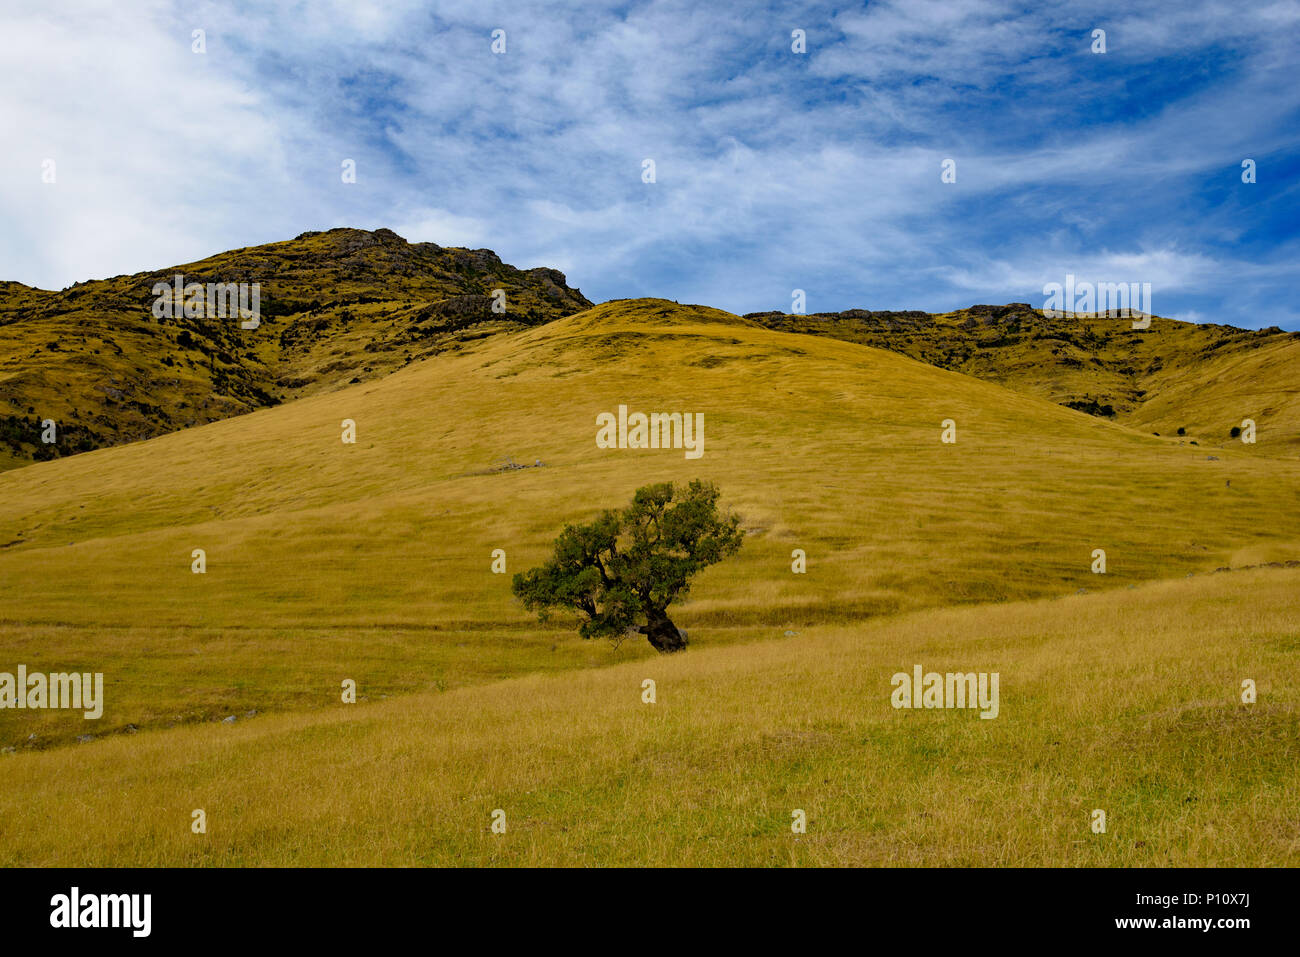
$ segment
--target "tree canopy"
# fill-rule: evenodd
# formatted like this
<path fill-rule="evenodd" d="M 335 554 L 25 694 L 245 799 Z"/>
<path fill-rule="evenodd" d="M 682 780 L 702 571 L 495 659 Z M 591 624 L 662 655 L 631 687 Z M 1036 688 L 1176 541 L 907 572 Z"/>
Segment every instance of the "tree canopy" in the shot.
<path fill-rule="evenodd" d="M 666 609 L 674 600 L 690 591 L 690 579 L 699 571 L 738 551 L 743 540 L 739 516 L 718 512 L 719 491 L 713 484 L 694 480 L 684 487 L 665 482 L 638 488 L 629 507 L 604 511 L 589 525 L 567 525 L 556 540 L 554 554 L 545 564 L 513 577 L 513 592 L 543 622 L 553 607 L 575 610 L 581 618 L 580 633 L 584 638 L 608 637 L 617 643 L 633 631 L 643 634 L 661 652 L 679 651 L 687 645 L 686 635 L 669 620 Z"/>

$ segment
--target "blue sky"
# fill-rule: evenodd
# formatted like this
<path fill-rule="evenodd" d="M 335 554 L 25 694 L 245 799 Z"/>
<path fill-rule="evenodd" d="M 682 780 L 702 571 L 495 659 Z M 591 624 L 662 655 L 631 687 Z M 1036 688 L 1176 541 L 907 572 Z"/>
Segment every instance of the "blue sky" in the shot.
<path fill-rule="evenodd" d="M 653 295 L 740 311 L 790 310 L 793 289 L 805 290 L 808 312 L 852 308 L 937 310 L 1021 300 L 1042 307 L 1046 282 L 1151 282 L 1154 312 L 1199 321 L 1299 329 L 1300 3 L 1064 3 L 1041 8 L 1005 3 L 496 3 L 7 3 L 0 38 L 0 213 L 0 277 L 46 287 L 171 265 L 332 226 L 391 227 L 409 240 L 492 248 L 515 266 L 555 265 L 592 300 Z M 356 160 L 357 183 L 341 182 L 342 160 Z M 793 29 L 806 31 L 807 53 L 791 52 Z M 207 53 L 192 53 L 192 30 L 205 30 Z M 492 30 L 506 30 L 506 53 L 492 53 Z M 1255 160 L 1257 183 L 1242 183 L 1242 160 Z M 40 182 L 43 160 L 56 160 L 56 182 Z M 1094 29 L 1105 29 L 1106 53 L 1092 53 Z M 656 183 L 642 182 L 643 160 L 655 160 Z M 955 161 L 956 182 L 941 182 L 943 160 Z"/>

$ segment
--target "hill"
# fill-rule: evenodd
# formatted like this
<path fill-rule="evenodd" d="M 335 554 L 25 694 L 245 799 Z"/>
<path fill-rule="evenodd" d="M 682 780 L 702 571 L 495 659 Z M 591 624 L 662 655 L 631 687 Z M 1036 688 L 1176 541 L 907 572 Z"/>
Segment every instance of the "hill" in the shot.
<path fill-rule="evenodd" d="M 235 250 L 179 267 L 83 283 L 56 293 L 0 281 L 0 469 L 150 437 L 384 376 L 414 360 L 457 350 L 466 342 L 563 318 L 592 305 L 554 269 L 515 270 L 491 252 L 408 243 L 389 230 L 335 229 L 305 233 L 291 241 Z M 1151 432 L 1214 448 L 1227 447 L 1246 418 L 1256 422 L 1259 454 L 1300 455 L 1300 335 L 1273 328 L 1257 331 L 1155 318 L 1149 330 L 1133 331 L 1129 320 L 1100 317 L 1050 319 L 1025 303 L 981 305 L 943 314 L 855 310 L 807 315 L 750 313 L 749 320 L 776 330 L 832 337 L 888 350 Z M 155 283 L 171 284 L 178 273 L 189 283 L 258 283 L 262 325 L 242 330 L 238 317 L 155 316 Z M 57 424 L 54 444 L 41 441 L 47 418 Z M 504 291 L 504 312 L 493 312 L 492 292 Z"/>
<path fill-rule="evenodd" d="M 747 317 L 774 329 L 833 337 L 898 352 L 939 367 L 972 375 L 1079 410 L 1162 435 L 1180 435 L 1186 441 L 1221 448 L 1234 441 L 1233 429 L 1249 418 L 1255 421 L 1260 452 L 1300 455 L 1300 333 L 1287 333 L 1275 327 L 1256 331 L 1209 323 L 1200 324 L 1153 317 L 1149 329 L 1134 330 L 1131 319 L 1097 316 L 1049 318 L 1025 302 L 1001 306 L 981 305 L 942 314 L 858 310 L 804 315 L 753 313 Z"/>
<path fill-rule="evenodd" d="M 0 644 L 7 660 L 49 670 L 92 667 L 108 675 L 110 700 L 94 736 L 263 713 L 331 708 L 344 678 L 357 680 L 364 699 L 446 689 L 522 674 L 565 671 L 619 661 L 605 645 L 583 643 L 563 617 L 541 627 L 511 598 L 509 576 L 542 560 L 562 525 L 626 503 L 636 488 L 654 481 L 712 479 L 744 520 L 746 544 L 737 557 L 704 573 L 674 619 L 703 647 L 774 638 L 815 626 L 841 626 L 938 606 L 1032 600 L 1237 567 L 1300 559 L 1300 495 L 1292 463 L 1241 444 L 1213 455 L 889 352 L 828 338 L 776 332 L 722 311 L 655 300 L 609 303 L 557 321 L 472 342 L 383 378 L 141 442 L 0 474 Z M 619 408 L 704 414 L 703 452 L 597 448 L 596 416 Z M 0 711 L 0 745 L 34 750 L 70 743 L 87 725 L 60 712 Z M 622 660 L 653 655 L 643 642 L 620 650 Z M 497 547 L 507 552 L 507 575 L 489 570 Z M 791 573 L 793 550 L 807 553 L 807 574 Z M 190 572 L 195 548 L 206 553 L 206 574 Z M 356 444 L 341 442 L 344 419 L 356 424 Z M 944 420 L 955 422 L 957 443 L 941 442 Z M 1107 552 L 1106 574 L 1091 572 L 1098 548 Z"/>
<path fill-rule="evenodd" d="M 54 293 L 11 282 L 0 284 L 0 469 L 150 437 L 382 376 L 418 358 L 456 349 L 465 338 L 544 322 L 587 308 L 591 304 L 554 269 L 515 270 L 490 251 L 446 248 L 430 243 L 410 244 L 389 230 L 336 229 L 305 233 L 291 241 L 240 249 L 172 268 L 82 283 Z M 189 283 L 248 283 L 246 304 L 252 306 L 252 283 L 259 286 L 260 326 L 245 330 L 235 315 L 155 315 L 155 284 L 173 284 L 178 273 Z M 57 423 L 56 444 L 43 444 L 41 422 L 49 418 Z M 504 312 L 493 312 L 492 293 L 504 290 Z"/>

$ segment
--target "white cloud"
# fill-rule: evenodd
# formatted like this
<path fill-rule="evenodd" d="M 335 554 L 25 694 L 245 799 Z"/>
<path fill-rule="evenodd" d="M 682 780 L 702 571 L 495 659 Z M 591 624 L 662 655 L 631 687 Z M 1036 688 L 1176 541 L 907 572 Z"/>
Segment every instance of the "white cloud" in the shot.
<path fill-rule="evenodd" d="M 445 210 L 429 208 L 414 213 L 410 219 L 398 222 L 389 227 L 410 242 L 431 242 L 441 246 L 457 246 L 469 248 L 482 248 L 494 238 L 491 224 L 473 217 L 460 216 Z"/>
<path fill-rule="evenodd" d="M 1177 191 L 1221 175 L 1229 185 L 1242 155 L 1266 157 L 1297 145 L 1290 118 L 1300 101 L 1282 52 L 1294 52 L 1293 4 L 1248 8 L 1171 4 L 1140 18 L 1121 2 L 1024 10 L 1004 3 L 874 3 L 864 11 L 751 9 L 742 20 L 726 9 L 668 0 L 638 4 L 420 3 L 183 6 L 153 0 L 127 9 L 86 1 L 55 18 L 34 4 L 15 11 L 0 39 L 0 125 L 10 134 L 0 164 L 0 208 L 9 226 L 0 240 L 4 277 L 46 285 L 185 262 L 219 251 L 337 225 L 388 226 L 411 240 L 491 248 L 516 265 L 557 265 L 592 296 L 659 293 L 734 309 L 785 308 L 792 286 L 806 288 L 818 307 L 948 307 L 956 296 L 1021 300 L 1061 272 L 1138 273 L 1188 294 L 1226 294 L 1236 276 L 1282 282 L 1262 251 L 1222 251 L 1253 240 L 1240 193 L 1212 204 Z M 1174 89 L 1132 115 L 1099 115 L 1125 98 L 1123 66 L 1216 42 L 1232 44 L 1232 71 L 1187 93 Z M 1109 61 L 1086 53 L 1092 23 L 1108 28 Z M 56 186 L 39 184 L 39 162 L 48 154 L 60 162 Z M 809 54 L 789 53 L 789 30 L 808 30 Z M 194 26 L 208 30 L 208 55 L 189 52 Z M 358 183 L 339 183 L 341 159 L 357 160 Z M 508 54 L 491 54 L 490 31 L 507 29 Z M 958 183 L 940 184 L 939 163 L 956 158 Z M 657 163 L 658 183 L 641 183 L 641 160 Z"/>

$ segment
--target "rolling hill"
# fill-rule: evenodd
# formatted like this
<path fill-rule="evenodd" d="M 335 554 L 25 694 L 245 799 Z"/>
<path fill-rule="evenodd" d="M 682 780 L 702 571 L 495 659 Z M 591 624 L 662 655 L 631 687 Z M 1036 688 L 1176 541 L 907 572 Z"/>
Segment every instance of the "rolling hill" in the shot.
<path fill-rule="evenodd" d="M 642 300 L 607 304 L 546 324 L 476 341 L 383 378 L 137 443 L 0 474 L 0 648 L 33 669 L 93 668 L 109 675 L 111 698 L 95 736 L 245 715 L 332 707 L 343 678 L 357 679 L 366 699 L 438 690 L 528 673 L 573 670 L 615 660 L 606 646 L 581 642 L 563 619 L 541 627 L 514 603 L 506 576 L 489 572 L 493 549 L 505 549 L 510 573 L 539 562 L 562 525 L 627 502 L 635 488 L 653 481 L 709 478 L 744 519 L 748 539 L 739 556 L 705 573 L 675 619 L 705 646 L 781 637 L 785 631 L 879 619 L 924 608 L 1030 600 L 1300 558 L 1300 492 L 1291 462 L 1240 444 L 1215 455 L 888 352 L 834 339 L 778 332 L 719 310 Z M 595 416 L 619 407 L 704 414 L 704 455 L 692 461 L 680 450 L 599 449 Z M 56 712 L 0 711 L 0 744 L 27 750 L 59 745 L 87 732 L 85 725 Z M 791 574 L 792 550 L 806 550 L 808 573 Z M 649 646 L 629 643 L 617 655 L 647 658 Z M 195 548 L 206 552 L 206 574 L 190 572 Z M 1105 575 L 1090 571 L 1098 547 L 1108 554 Z M 956 444 L 940 441 L 945 419 L 956 423 Z M 356 444 L 341 442 L 344 419 L 356 424 Z"/>
<path fill-rule="evenodd" d="M 12 282 L 0 283 L 0 469 L 150 437 L 382 376 L 418 358 L 459 348 L 460 339 L 545 322 L 592 305 L 554 269 L 515 270 L 489 250 L 446 248 L 430 243 L 410 244 L 389 230 L 334 229 L 305 233 L 290 241 L 240 249 L 172 268 L 82 283 L 61 291 L 43 291 Z M 178 273 L 189 283 L 246 283 L 259 285 L 260 326 L 246 331 L 235 317 L 154 315 L 155 283 L 172 284 Z M 41 423 L 47 418 L 57 422 L 56 443 L 43 444 Z M 504 312 L 493 312 L 492 292 L 504 290 Z"/>
<path fill-rule="evenodd" d="M 104 672 L 106 702 L 98 722 L 67 711 L 0 710 L 0 859 L 11 865 L 773 864 L 1295 865 L 1300 696 L 1295 680 L 1300 494 L 1292 460 L 1239 443 L 1215 452 L 842 338 L 785 332 L 711 308 L 635 299 L 470 341 L 385 376 L 135 443 L 0 473 L 0 670 Z M 717 482 L 747 531 L 740 555 L 703 573 L 673 618 L 692 634 L 690 651 L 664 659 L 643 642 L 583 643 L 563 615 L 542 626 L 519 607 L 491 559 L 502 548 L 512 573 L 542 560 L 561 526 L 626 502 L 637 486 L 700 477 Z M 962 711 L 894 711 L 889 678 L 916 665 L 1002 675 L 999 719 Z M 704 414 L 703 451 L 597 448 L 596 416 L 619 409 Z M 1258 683 L 1258 703 L 1240 703 L 1242 679 Z M 1088 829 L 1096 808 L 1110 816 L 1106 835 Z M 807 551 L 807 573 L 792 573 L 792 550 Z M 641 702 L 644 679 L 657 681 L 656 704 Z M 495 810 L 507 814 L 507 834 L 488 830 Z M 192 810 L 205 810 L 208 832 L 191 831 Z M 808 833 L 791 833 L 793 811 L 805 811 Z M 341 701 L 344 681 L 356 681 L 358 704 Z"/>
<path fill-rule="evenodd" d="M 1131 319 L 1100 315 L 1050 318 L 1023 302 L 1002 306 L 982 305 L 947 313 L 849 311 L 796 316 L 779 313 L 754 313 L 747 316 L 773 329 L 828 336 L 895 351 L 939 367 L 983 378 L 1051 401 L 1161 435 L 1182 435 L 1186 441 L 1221 448 L 1233 442 L 1245 418 L 1255 420 L 1260 453 L 1300 455 L 1300 333 L 1287 333 L 1276 327 L 1253 331 L 1212 323 L 1197 324 L 1153 316 L 1149 329 L 1133 330 Z"/>
<path fill-rule="evenodd" d="M 0 282 L 0 469 L 155 436 L 377 378 L 420 358 L 458 350 L 467 342 L 554 321 L 592 306 L 554 269 L 515 270 L 491 252 L 408 243 L 390 230 L 340 229 L 302 234 L 294 240 L 232 251 L 169 269 L 82 283 L 56 293 L 12 282 Z M 939 313 L 854 310 L 806 316 L 756 312 L 747 318 L 774 330 L 831 337 L 882 348 L 1138 428 L 1219 449 L 1235 442 L 1232 430 L 1251 418 L 1257 425 L 1258 454 L 1300 455 L 1300 334 L 1155 319 L 1148 330 L 1132 331 L 1129 320 L 1099 317 L 1050 319 L 1024 302 Z M 155 283 L 172 283 L 177 273 L 194 283 L 259 283 L 262 324 L 255 330 L 241 329 L 237 318 L 154 316 Z M 42 442 L 42 423 L 49 418 L 57 424 L 54 444 Z M 493 312 L 491 293 L 502 289 L 505 313 Z"/>

